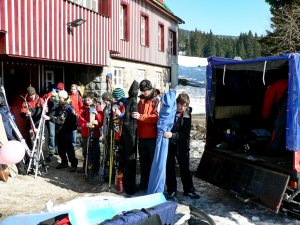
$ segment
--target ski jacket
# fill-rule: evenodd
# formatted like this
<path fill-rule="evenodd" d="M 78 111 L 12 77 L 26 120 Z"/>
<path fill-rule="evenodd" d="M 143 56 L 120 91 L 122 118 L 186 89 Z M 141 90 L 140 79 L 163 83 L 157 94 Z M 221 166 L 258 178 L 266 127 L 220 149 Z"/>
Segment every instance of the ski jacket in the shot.
<path fill-rule="evenodd" d="M 90 108 L 86 105 L 84 105 L 81 110 L 80 115 L 78 120 L 78 124 L 81 128 L 81 131 L 82 137 L 87 138 L 89 129 L 86 126 L 87 122 L 88 124 L 90 120 Z M 103 123 L 103 113 L 102 109 L 100 105 L 97 105 L 96 108 L 97 113 L 96 114 L 95 118 L 98 122 L 98 125 L 95 125 L 94 130 L 94 138 L 98 138 L 100 137 L 100 133 L 99 129 L 102 127 Z"/>
<path fill-rule="evenodd" d="M 170 143 L 175 144 L 177 148 L 177 153 L 178 151 L 183 152 L 188 152 L 190 149 L 190 136 L 192 117 L 191 112 L 192 114 L 192 109 L 191 107 L 187 107 L 185 111 L 183 113 L 180 119 L 175 117 L 174 124 L 176 124 L 178 119 L 179 119 L 179 125 L 174 132 L 174 134 L 172 131 L 172 138 L 170 139 Z"/>
<path fill-rule="evenodd" d="M 55 127 L 57 132 L 65 131 L 67 132 L 72 131 L 77 129 L 77 118 L 75 114 L 75 112 L 71 105 L 70 105 L 66 103 L 58 103 L 60 104 L 55 104 L 53 109 L 52 109 L 50 117 L 50 121 L 56 124 L 56 126 Z"/>
<path fill-rule="evenodd" d="M 140 116 L 138 120 L 137 130 L 137 134 L 139 138 L 156 138 L 157 136 L 157 130 L 158 114 L 158 110 L 159 100 L 158 96 L 160 92 L 156 89 L 153 90 L 153 91 L 147 99 L 144 95 L 139 96 L 140 100 L 138 104 L 138 111 L 140 114 Z"/>
<path fill-rule="evenodd" d="M 77 93 L 71 93 L 69 96 L 69 98 L 71 102 L 71 104 L 73 108 L 74 109 L 77 116 L 81 115 L 80 114 L 80 111 L 83 106 L 83 102 L 81 96 Z"/>
<path fill-rule="evenodd" d="M 279 110 L 281 101 L 287 91 L 288 86 L 288 82 L 287 79 L 281 79 L 283 80 L 278 80 L 269 86 L 266 92 L 264 97 L 263 110 L 262 115 L 264 119 L 269 119 L 269 118 L 272 113 L 271 113 L 275 106 L 276 110 L 276 113 L 274 114 L 277 114 Z"/>
<path fill-rule="evenodd" d="M 33 120 L 33 121 L 36 125 L 40 120 L 42 112 L 42 109 L 45 102 L 44 99 L 40 98 L 39 95 L 36 94 L 34 100 L 27 95 L 26 98 L 27 103 L 29 108 L 30 113 L 31 111 L 31 116 Z M 25 115 L 28 111 L 25 101 L 22 103 L 21 110 L 21 114 L 23 118 Z"/>

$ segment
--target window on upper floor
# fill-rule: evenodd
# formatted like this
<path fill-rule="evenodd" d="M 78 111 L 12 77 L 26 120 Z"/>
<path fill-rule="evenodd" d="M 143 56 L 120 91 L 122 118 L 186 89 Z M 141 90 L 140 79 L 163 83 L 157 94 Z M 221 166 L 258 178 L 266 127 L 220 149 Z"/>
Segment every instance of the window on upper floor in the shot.
<path fill-rule="evenodd" d="M 176 38 L 176 32 L 172 30 L 169 30 L 169 54 L 175 55 L 177 54 L 176 43 L 177 45 Z"/>
<path fill-rule="evenodd" d="M 129 10 L 128 9 L 128 5 L 122 3 L 120 9 L 120 17 L 119 15 L 120 21 L 120 39 L 122 39 L 128 41 L 129 41 L 129 25 L 128 14 Z"/>
<path fill-rule="evenodd" d="M 111 15 L 111 0 L 98 0 L 99 2 L 99 14 L 104 15 L 102 16 L 110 17 Z"/>
<path fill-rule="evenodd" d="M 116 67 L 114 70 L 113 79 L 113 86 L 116 87 L 123 87 L 124 75 L 124 68 L 120 67 Z"/>
<path fill-rule="evenodd" d="M 158 50 L 163 52 L 164 50 L 164 25 L 159 23 L 158 26 Z"/>
<path fill-rule="evenodd" d="M 147 15 L 143 14 L 141 15 L 140 28 L 140 42 L 142 46 L 149 47 L 149 17 Z"/>

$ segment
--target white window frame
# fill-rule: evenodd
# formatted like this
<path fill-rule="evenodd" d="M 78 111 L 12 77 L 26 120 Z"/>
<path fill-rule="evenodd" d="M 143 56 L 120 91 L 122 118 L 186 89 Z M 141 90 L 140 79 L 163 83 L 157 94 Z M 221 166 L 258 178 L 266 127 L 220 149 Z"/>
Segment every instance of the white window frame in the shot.
<path fill-rule="evenodd" d="M 142 15 L 141 18 L 141 30 L 140 28 L 141 32 L 141 44 L 142 46 L 146 46 L 146 17 Z"/>
<path fill-rule="evenodd" d="M 124 81 L 124 68 L 122 67 L 116 67 L 115 69 L 114 67 L 113 82 L 113 86 L 116 87 L 123 87 Z"/>
<path fill-rule="evenodd" d="M 44 80 L 45 84 L 46 89 L 47 88 L 51 86 L 51 85 L 55 83 L 54 76 L 54 71 L 52 70 L 45 70 L 45 82 Z"/>
<path fill-rule="evenodd" d="M 156 78 L 155 76 L 156 80 L 154 83 L 154 87 L 159 89 L 160 88 L 161 78 L 161 74 L 163 74 L 159 71 L 156 71 Z"/>
<path fill-rule="evenodd" d="M 124 40 L 122 39 L 126 38 L 124 36 L 124 5 L 121 5 L 120 9 L 119 22 L 120 22 L 119 25 L 120 39 Z"/>
<path fill-rule="evenodd" d="M 169 34 L 169 53 L 171 54 L 175 53 L 172 51 L 174 51 L 173 46 L 174 48 L 174 34 L 170 29 Z"/>

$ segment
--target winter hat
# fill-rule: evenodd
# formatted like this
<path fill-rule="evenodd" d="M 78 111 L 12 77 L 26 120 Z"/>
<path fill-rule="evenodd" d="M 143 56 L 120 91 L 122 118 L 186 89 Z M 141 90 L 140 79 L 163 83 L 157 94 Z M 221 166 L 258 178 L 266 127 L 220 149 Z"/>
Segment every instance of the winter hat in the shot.
<path fill-rule="evenodd" d="M 115 100 L 119 101 L 121 99 L 125 97 L 125 93 L 123 89 L 121 88 L 115 88 L 112 94 L 112 96 L 113 96 Z"/>
<path fill-rule="evenodd" d="M 58 96 L 61 98 L 67 99 L 68 98 L 68 94 L 65 90 L 61 90 L 60 92 L 59 90 Z"/>
<path fill-rule="evenodd" d="M 112 79 L 112 73 L 110 72 L 105 76 L 108 78 Z"/>
<path fill-rule="evenodd" d="M 31 95 L 35 95 L 36 93 L 35 88 L 30 86 L 30 87 L 27 88 L 27 92 L 31 97 Z"/>
<path fill-rule="evenodd" d="M 57 84 L 57 89 L 60 90 L 64 90 L 64 83 L 60 82 Z"/>
<path fill-rule="evenodd" d="M 151 90 L 153 88 L 151 82 L 148 80 L 146 79 L 141 81 L 139 86 L 140 90 L 140 91 L 144 91 Z"/>
<path fill-rule="evenodd" d="M 105 101 L 103 100 L 112 101 L 113 99 L 113 97 L 111 93 L 107 91 L 108 92 L 104 92 L 102 95 L 102 100 Z"/>

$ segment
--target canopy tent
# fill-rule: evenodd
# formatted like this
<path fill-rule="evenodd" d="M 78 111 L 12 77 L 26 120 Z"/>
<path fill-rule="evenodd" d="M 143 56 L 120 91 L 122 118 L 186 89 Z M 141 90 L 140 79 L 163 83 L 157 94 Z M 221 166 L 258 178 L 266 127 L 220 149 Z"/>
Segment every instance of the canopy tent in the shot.
<path fill-rule="evenodd" d="M 231 59 L 216 57 L 212 57 L 208 58 L 207 75 L 207 83 L 206 114 L 207 116 L 211 114 L 210 102 L 212 91 L 212 77 L 217 75 L 216 70 L 222 70 L 223 82 L 225 78 L 228 71 L 262 71 L 262 82 L 265 82 L 265 73 L 268 71 L 274 71 L 286 65 L 288 66 L 288 107 L 287 114 L 286 137 L 286 144 L 288 150 L 296 151 L 300 151 L 300 131 L 299 116 L 300 98 L 297 96 L 300 96 L 300 53 L 293 53 L 289 54 L 278 56 L 263 57 L 255 59 L 243 60 L 240 61 Z"/>

